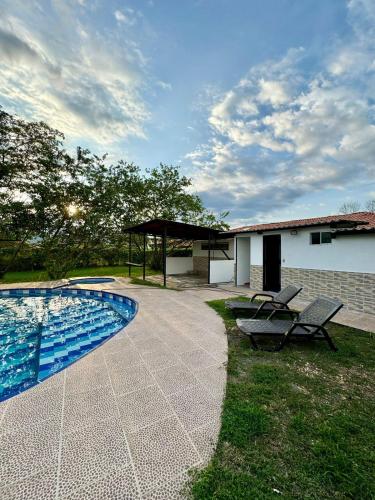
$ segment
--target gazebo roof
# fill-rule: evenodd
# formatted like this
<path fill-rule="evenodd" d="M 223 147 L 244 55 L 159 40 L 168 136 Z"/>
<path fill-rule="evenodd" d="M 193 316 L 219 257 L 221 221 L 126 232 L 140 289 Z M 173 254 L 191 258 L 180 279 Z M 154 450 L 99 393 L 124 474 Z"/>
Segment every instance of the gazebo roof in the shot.
<path fill-rule="evenodd" d="M 125 229 L 125 232 L 139 234 L 145 234 L 157 236 L 161 236 L 165 235 L 168 237 L 185 240 L 206 240 L 210 238 L 222 238 L 223 236 L 222 232 L 218 230 L 201 226 L 179 222 L 162 219 L 154 219 Z"/>

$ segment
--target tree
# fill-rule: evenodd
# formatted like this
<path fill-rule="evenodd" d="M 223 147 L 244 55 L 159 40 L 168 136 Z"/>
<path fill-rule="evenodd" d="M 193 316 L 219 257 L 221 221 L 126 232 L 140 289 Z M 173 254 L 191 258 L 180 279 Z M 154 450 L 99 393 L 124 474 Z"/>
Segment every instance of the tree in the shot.
<path fill-rule="evenodd" d="M 68 154 L 63 147 L 64 135 L 42 122 L 27 122 L 5 112 L 0 107 L 0 238 L 4 246 L 11 246 L 13 253 L 11 258 L 0 266 L 0 278 L 13 264 L 25 245 L 37 241 L 44 254 L 45 266 L 51 278 L 63 278 L 70 268 L 74 267 L 87 252 L 110 245 L 120 249 L 127 244 L 125 228 L 149 218 L 161 218 L 184 221 L 217 228 L 225 228 L 225 212 L 218 217 L 205 209 L 200 198 L 191 192 L 191 179 L 181 175 L 179 168 L 162 164 L 142 175 L 138 166 L 121 160 L 115 165 L 108 164 L 106 156 L 98 157 L 86 149 L 77 148 L 76 154 Z M 157 240 L 154 244 L 154 266 L 160 265 Z"/>
<path fill-rule="evenodd" d="M 115 166 L 106 166 L 105 157 L 100 158 L 79 147 L 75 156 L 68 155 L 63 148 L 64 135 L 42 123 L 29 123 L 0 110 L 0 235 L 3 245 L 13 249 L 13 255 L 0 266 L 0 277 L 11 267 L 26 243 L 37 240 L 44 253 L 46 267 L 52 278 L 63 277 L 88 247 L 108 242 L 118 234 L 118 226 L 120 222 L 131 223 L 135 209 L 134 185 L 140 185 L 139 168 L 122 162 Z"/>
<path fill-rule="evenodd" d="M 0 239 L 4 242 L 12 243 L 13 255 L 7 263 L 0 267 L 0 278 L 14 261 L 26 242 L 38 236 L 46 224 L 41 208 L 47 203 L 51 204 L 54 198 L 63 196 L 64 191 L 60 192 L 56 188 L 51 192 L 50 187 L 63 180 L 65 175 L 74 174 L 71 161 L 62 147 L 63 134 L 49 127 L 43 123 L 26 122 L 5 112 L 0 108 Z"/>
<path fill-rule="evenodd" d="M 355 201 L 347 201 L 342 204 L 339 209 L 339 213 L 344 214 L 348 214 L 360 211 L 361 206 L 359 202 Z"/>
<path fill-rule="evenodd" d="M 361 203 L 357 201 L 349 201 L 342 204 L 339 210 L 340 213 L 344 214 L 348 214 L 360 211 L 362 207 L 361 208 Z M 369 199 L 364 203 L 363 208 L 364 211 L 371 212 L 375 213 L 375 199 Z"/>
<path fill-rule="evenodd" d="M 365 205 L 365 210 L 369 212 L 375 213 L 375 199 L 371 199 L 367 201 Z"/>
<path fill-rule="evenodd" d="M 80 150 L 78 156 L 81 165 L 80 174 L 69 186 L 68 205 L 65 203 L 54 216 L 55 223 L 51 220 L 48 233 L 43 234 L 43 246 L 45 250 L 48 270 L 51 277 L 56 278 L 65 276 L 68 270 L 76 266 L 82 256 L 93 250 L 110 245 L 120 247 L 126 244 L 124 229 L 133 223 L 136 217 L 142 185 L 139 168 L 132 164 L 121 161 L 115 165 L 107 165 L 105 156 L 101 158 L 93 155 L 88 151 Z"/>
<path fill-rule="evenodd" d="M 180 168 L 175 166 L 160 163 L 159 167 L 154 168 L 146 171 L 146 175 L 143 180 L 143 192 L 140 215 L 142 220 L 153 219 L 157 218 L 178 221 L 210 227 L 217 229 L 225 229 L 229 226 L 223 221 L 228 213 L 222 213 L 217 217 L 205 209 L 199 196 L 190 192 L 192 184 L 192 179 L 180 174 Z M 161 250 L 161 246 L 158 239 L 154 237 L 152 243 L 152 267 L 160 269 L 162 263 Z"/>

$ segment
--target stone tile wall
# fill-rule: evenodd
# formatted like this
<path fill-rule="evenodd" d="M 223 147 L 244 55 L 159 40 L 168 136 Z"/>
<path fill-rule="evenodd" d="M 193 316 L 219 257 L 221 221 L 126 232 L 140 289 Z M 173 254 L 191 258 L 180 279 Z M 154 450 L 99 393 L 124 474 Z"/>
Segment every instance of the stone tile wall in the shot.
<path fill-rule="evenodd" d="M 281 286 L 284 287 L 290 284 L 300 283 L 304 287 L 299 296 L 302 299 L 309 300 L 313 299 L 322 294 L 342 300 L 346 309 L 361 311 L 375 315 L 375 274 L 337 271 L 318 270 L 282 267 L 281 274 Z"/>
<path fill-rule="evenodd" d="M 325 295 L 342 300 L 346 309 L 351 310 L 361 311 L 366 313 L 375 314 L 375 274 L 307 269 L 281 267 L 281 287 L 283 288 L 290 284 L 300 284 L 304 287 L 298 297 L 304 300 L 313 300 L 319 295 Z M 263 290 L 263 266 L 255 265 L 250 265 L 250 288 L 258 290 Z"/>
<path fill-rule="evenodd" d="M 208 276 L 208 257 L 204 256 L 193 256 L 193 272 L 207 278 Z"/>
<path fill-rule="evenodd" d="M 257 265 L 251 265 L 250 268 L 250 288 L 256 290 L 262 290 L 263 288 L 263 266 Z"/>
<path fill-rule="evenodd" d="M 193 256 L 193 270 L 194 274 L 197 274 L 203 277 L 208 277 L 208 257 L 206 256 Z M 216 260 L 222 260 L 224 259 L 220 258 L 211 257 L 211 261 Z"/>

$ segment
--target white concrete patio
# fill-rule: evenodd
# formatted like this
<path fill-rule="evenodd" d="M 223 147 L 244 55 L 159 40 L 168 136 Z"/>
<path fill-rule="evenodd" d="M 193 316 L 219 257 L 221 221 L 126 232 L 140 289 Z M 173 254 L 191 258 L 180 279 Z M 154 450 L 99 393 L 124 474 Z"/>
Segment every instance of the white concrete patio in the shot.
<path fill-rule="evenodd" d="M 188 479 L 187 470 L 204 465 L 211 455 L 216 442 L 226 381 L 227 340 L 222 320 L 197 296 L 183 292 L 139 287 L 123 288 L 121 281 L 106 287 L 139 300 L 139 312 L 131 324 L 109 341 L 70 367 L 37 386 L 0 404 L 0 499 L 112 499 L 119 498 L 170 499 L 181 498 L 181 489 Z"/>

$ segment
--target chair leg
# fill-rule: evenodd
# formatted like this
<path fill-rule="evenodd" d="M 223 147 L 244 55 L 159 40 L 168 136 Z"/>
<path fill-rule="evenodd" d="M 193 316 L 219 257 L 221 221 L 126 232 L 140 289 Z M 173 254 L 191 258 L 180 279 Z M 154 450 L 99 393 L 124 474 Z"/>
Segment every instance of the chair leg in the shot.
<path fill-rule="evenodd" d="M 248 334 L 248 336 L 250 339 L 252 346 L 254 350 L 259 350 L 259 347 L 252 334 Z"/>
<path fill-rule="evenodd" d="M 258 314 L 261 310 L 262 309 L 262 305 L 261 304 L 252 316 L 251 319 L 256 319 L 258 315 Z"/>
<path fill-rule="evenodd" d="M 332 351 L 337 352 L 338 350 L 334 343 L 333 342 L 327 331 L 324 327 L 321 327 L 320 330 L 323 333 L 324 337 L 328 343 Z"/>
<path fill-rule="evenodd" d="M 279 344 L 274 350 L 277 352 L 281 351 L 286 344 L 289 340 L 289 332 L 288 332 L 284 334 L 282 339 Z"/>

